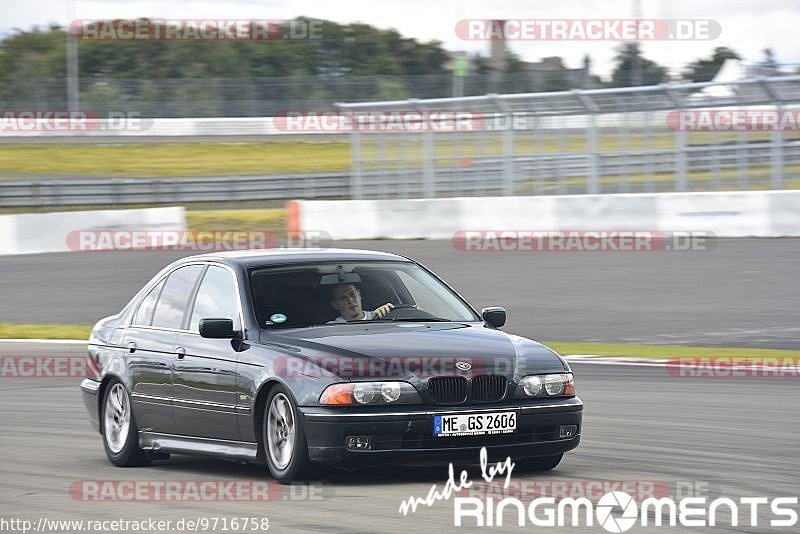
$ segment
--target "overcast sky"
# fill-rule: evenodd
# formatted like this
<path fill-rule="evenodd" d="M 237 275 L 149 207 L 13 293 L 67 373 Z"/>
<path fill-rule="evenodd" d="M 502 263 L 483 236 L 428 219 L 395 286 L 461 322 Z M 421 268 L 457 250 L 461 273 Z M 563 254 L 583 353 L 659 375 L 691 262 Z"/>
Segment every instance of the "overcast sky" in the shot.
<path fill-rule="evenodd" d="M 363 22 L 382 28 L 394 28 L 404 35 L 423 40 L 439 39 L 448 50 L 488 51 L 488 42 L 462 41 L 455 34 L 455 23 L 461 19 L 596 19 L 633 18 L 633 0 L 398 0 L 393 2 L 381 0 L 228 0 L 215 2 L 192 0 L 0 0 L 3 15 L 0 21 L 0 32 L 5 35 L 14 28 L 29 28 L 54 22 L 64 25 L 74 19 L 154 17 L 159 18 L 192 18 L 285 19 L 304 16 L 333 20 L 340 23 Z M 800 0 L 641 0 L 641 17 L 652 19 L 715 19 L 722 27 L 722 35 L 714 41 L 666 42 L 648 42 L 643 45 L 644 54 L 678 73 L 690 60 L 709 55 L 715 46 L 728 46 L 741 54 L 748 63 L 762 60 L 762 49 L 771 47 L 780 63 L 800 64 L 800 49 L 797 45 L 800 25 Z M 588 53 L 592 59 L 594 72 L 603 76 L 610 75 L 616 42 L 509 42 L 509 48 L 529 62 L 547 56 L 563 56 L 570 67 L 580 67 L 582 57 Z M 69 14 L 69 3 L 73 5 L 74 15 Z"/>

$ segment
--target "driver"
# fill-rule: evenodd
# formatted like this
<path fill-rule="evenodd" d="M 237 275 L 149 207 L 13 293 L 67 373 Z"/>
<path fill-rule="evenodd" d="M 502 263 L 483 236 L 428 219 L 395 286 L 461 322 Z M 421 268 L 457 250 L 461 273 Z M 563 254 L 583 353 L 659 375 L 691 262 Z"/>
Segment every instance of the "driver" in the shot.
<path fill-rule="evenodd" d="M 354 284 L 340 284 L 333 287 L 331 305 L 338 311 L 340 315 L 330 323 L 339 323 L 355 321 L 381 319 L 389 313 L 395 306 L 389 302 L 379 307 L 372 311 L 362 310 L 361 292 Z"/>

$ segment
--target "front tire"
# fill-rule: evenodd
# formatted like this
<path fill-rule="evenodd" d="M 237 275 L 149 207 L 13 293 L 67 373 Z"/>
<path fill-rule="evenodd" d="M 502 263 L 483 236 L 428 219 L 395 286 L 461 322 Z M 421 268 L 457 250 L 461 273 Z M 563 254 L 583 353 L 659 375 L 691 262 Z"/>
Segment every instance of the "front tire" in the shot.
<path fill-rule="evenodd" d="M 302 479 L 310 472 L 311 463 L 308 457 L 308 448 L 303 426 L 297 407 L 288 389 L 281 385 L 277 385 L 269 393 L 265 407 L 262 428 L 263 445 L 267 465 L 271 475 L 281 484 L 287 484 L 295 480 Z"/>
<path fill-rule="evenodd" d="M 143 466 L 150 464 L 150 459 L 139 446 L 138 439 L 138 430 L 133 413 L 130 398 L 124 385 L 118 380 L 114 379 L 108 383 L 104 394 L 101 417 L 101 428 L 105 452 L 109 460 L 116 466 L 125 467 Z"/>

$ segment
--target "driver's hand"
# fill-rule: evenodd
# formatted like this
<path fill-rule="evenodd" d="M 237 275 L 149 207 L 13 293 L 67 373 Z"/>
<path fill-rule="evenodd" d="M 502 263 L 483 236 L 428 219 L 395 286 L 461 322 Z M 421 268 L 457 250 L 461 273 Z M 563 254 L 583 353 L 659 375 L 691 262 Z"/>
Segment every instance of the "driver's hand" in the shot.
<path fill-rule="evenodd" d="M 387 315 L 394 307 L 394 305 L 390 303 L 387 303 L 383 305 L 376 308 L 373 312 L 376 318 L 380 319 Z"/>

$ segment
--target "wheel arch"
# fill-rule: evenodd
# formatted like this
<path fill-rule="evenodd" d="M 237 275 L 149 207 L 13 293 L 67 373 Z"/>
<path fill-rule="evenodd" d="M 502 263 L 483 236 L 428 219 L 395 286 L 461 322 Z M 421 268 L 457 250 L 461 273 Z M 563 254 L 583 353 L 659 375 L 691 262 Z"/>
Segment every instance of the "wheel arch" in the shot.
<path fill-rule="evenodd" d="M 98 417 L 99 420 L 98 429 L 101 434 L 103 430 L 103 413 L 105 394 L 108 387 L 111 382 L 116 381 L 120 382 L 127 389 L 128 387 L 123 379 L 115 373 L 108 373 L 103 378 L 98 389 L 97 399 Z M 132 402 L 131 404 L 131 410 L 132 408 Z"/>
<path fill-rule="evenodd" d="M 261 461 L 266 462 L 265 451 L 263 439 L 262 425 L 265 411 L 267 398 L 274 387 L 281 385 L 289 389 L 289 386 L 282 381 L 275 377 L 270 377 L 262 383 L 257 392 L 254 404 L 252 421 L 253 429 L 258 445 L 258 449 L 257 458 Z"/>

